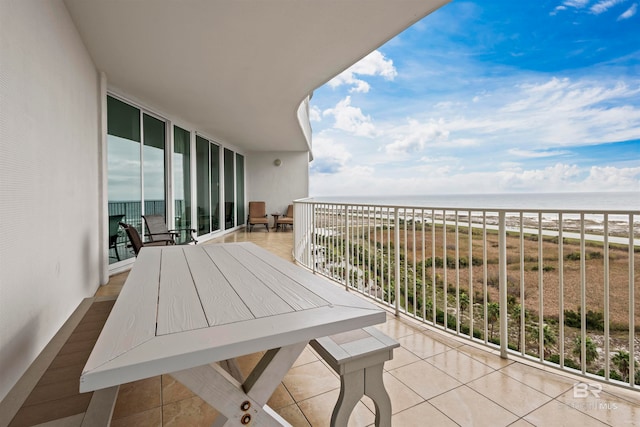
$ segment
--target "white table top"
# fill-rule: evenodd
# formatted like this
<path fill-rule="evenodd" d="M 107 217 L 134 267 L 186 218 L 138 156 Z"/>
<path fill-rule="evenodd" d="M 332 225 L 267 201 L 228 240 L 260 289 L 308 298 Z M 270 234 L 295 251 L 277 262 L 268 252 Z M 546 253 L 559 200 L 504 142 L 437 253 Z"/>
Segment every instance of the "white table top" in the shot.
<path fill-rule="evenodd" d="M 80 391 L 85 392 L 233 358 L 243 355 L 302 342 L 386 321 L 386 313 L 376 306 L 251 243 L 228 243 L 207 245 L 152 247 L 143 248 L 136 261 L 88 360 L 80 379 Z"/>

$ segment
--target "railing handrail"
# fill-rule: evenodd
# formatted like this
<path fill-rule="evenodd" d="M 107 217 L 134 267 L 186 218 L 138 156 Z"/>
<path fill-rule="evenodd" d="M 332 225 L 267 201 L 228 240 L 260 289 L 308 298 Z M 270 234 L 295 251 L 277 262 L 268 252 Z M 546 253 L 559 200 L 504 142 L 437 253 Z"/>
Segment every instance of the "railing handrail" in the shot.
<path fill-rule="evenodd" d="M 554 208 L 525 208 L 521 207 L 513 208 L 506 208 L 467 206 L 463 207 L 431 205 L 382 204 L 377 203 L 347 202 L 321 201 L 310 197 L 294 200 L 295 203 L 310 204 L 323 204 L 341 206 L 366 207 L 374 207 L 394 209 L 398 208 L 404 209 L 450 211 L 479 212 L 506 213 L 514 213 L 523 212 L 535 214 L 540 213 L 586 214 L 601 215 L 607 214 L 614 215 L 640 215 L 640 209 L 570 209 L 562 208 L 558 209 Z"/>

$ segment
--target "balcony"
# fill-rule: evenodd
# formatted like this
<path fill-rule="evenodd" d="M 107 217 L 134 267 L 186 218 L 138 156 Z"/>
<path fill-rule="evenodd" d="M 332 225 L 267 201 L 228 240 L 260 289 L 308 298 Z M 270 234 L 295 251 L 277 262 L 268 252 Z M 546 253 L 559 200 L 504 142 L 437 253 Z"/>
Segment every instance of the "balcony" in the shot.
<path fill-rule="evenodd" d="M 410 297 L 404 289 L 398 306 L 390 300 L 388 287 L 376 292 L 366 291 L 363 282 L 354 279 L 348 287 L 350 291 L 360 293 L 365 298 L 372 298 L 389 310 L 387 322 L 377 327 L 401 343 L 392 360 L 385 365 L 384 379 L 392 400 L 394 426 L 424 426 L 426 421 L 437 426 L 456 425 L 556 425 L 559 420 L 579 426 L 630 425 L 640 417 L 638 390 L 583 375 L 578 371 L 561 370 L 526 354 L 508 351 L 507 358 L 501 357 L 501 347 L 479 339 L 471 339 L 463 334 L 465 322 L 453 314 L 445 327 L 437 322 L 431 324 L 408 302 Z M 167 425 L 210 425 L 218 414 L 168 375 L 157 377 L 121 386 L 112 422 L 112 426 Z M 330 411 L 338 397 L 339 377 L 308 347 L 268 403 L 294 426 L 328 426 Z M 328 205 L 317 206 L 307 203 L 296 203 L 295 253 L 306 262 L 313 259 L 317 274 L 329 275 L 321 266 L 337 255 L 330 251 L 331 240 L 349 236 L 349 246 L 355 251 L 356 232 L 338 233 L 337 216 L 321 226 L 319 217 L 310 216 L 311 206 L 328 220 Z M 19 413 L 41 423 L 54 419 L 79 424 L 83 413 L 70 414 L 55 400 L 64 398 L 63 381 L 59 380 L 59 391 L 50 383 L 41 385 L 51 392 L 45 395 L 36 388 Z M 252 232 L 238 231 L 213 240 L 211 242 L 251 241 L 287 259 L 291 259 L 295 240 L 291 232 Z M 375 422 L 372 403 L 365 398 L 357 406 L 349 425 L 368 426 Z M 98 291 L 97 298 L 116 297 L 128 273 L 112 276 L 110 283 Z M 304 246 L 300 227 L 311 229 L 315 220 L 315 246 Z M 239 360 L 245 375 L 257 361 L 258 354 Z M 403 220 L 401 230 L 412 230 L 417 221 L 410 222 L 406 212 L 395 210 Z M 355 217 L 362 218 L 362 210 L 351 207 L 347 211 L 350 225 L 356 224 Z M 300 249 L 325 247 L 324 260 Z M 349 272 L 363 269 L 347 255 Z M 32 425 L 36 422 L 21 424 L 16 416 L 12 425 Z M 455 277 L 453 283 L 457 283 L 457 275 L 447 271 L 447 278 Z M 48 371 L 41 378 L 53 378 L 55 373 Z M 404 283 L 404 273 L 400 270 L 400 282 Z M 454 313 L 452 302 L 446 312 Z M 397 231 L 387 225 L 385 232 Z M 335 206 L 344 213 L 345 206 Z M 494 333 L 500 336 L 497 324 Z"/>

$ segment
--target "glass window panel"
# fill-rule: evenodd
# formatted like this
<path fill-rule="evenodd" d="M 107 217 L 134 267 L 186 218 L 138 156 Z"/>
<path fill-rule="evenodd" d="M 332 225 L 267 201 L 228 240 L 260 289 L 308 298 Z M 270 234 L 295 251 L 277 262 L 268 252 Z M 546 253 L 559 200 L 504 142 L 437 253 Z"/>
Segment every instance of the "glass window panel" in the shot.
<path fill-rule="evenodd" d="M 211 212 L 210 208 L 209 171 L 209 166 L 210 162 L 209 155 L 209 141 L 199 136 L 196 136 L 196 170 L 197 210 L 197 235 L 209 234 L 211 228 L 210 220 Z"/>
<path fill-rule="evenodd" d="M 220 228 L 220 192 L 219 188 L 220 180 L 220 147 L 214 144 L 210 144 L 211 155 L 210 164 L 210 189 L 212 210 L 213 214 L 212 219 L 212 231 L 219 230 Z"/>
<path fill-rule="evenodd" d="M 230 150 L 224 148 L 224 184 L 225 188 L 224 192 L 225 206 L 225 229 L 234 227 L 235 223 L 235 205 L 234 164 L 234 153 Z"/>
<path fill-rule="evenodd" d="M 244 157 L 241 155 L 236 153 L 236 190 L 237 212 L 237 220 L 239 226 L 245 224 L 245 209 L 244 186 Z"/>
<path fill-rule="evenodd" d="M 144 213 L 148 215 L 160 215 L 165 216 L 165 149 L 165 122 L 143 113 L 144 137 L 143 166 L 145 208 Z"/>
<path fill-rule="evenodd" d="M 107 100 L 107 111 L 108 135 L 115 136 L 134 141 L 140 142 L 140 110 L 108 95 Z"/>
<path fill-rule="evenodd" d="M 174 183 L 173 181 L 175 224 L 177 229 L 186 229 L 191 228 L 191 197 L 190 174 L 190 132 L 178 127 L 174 127 L 174 136 L 173 171 Z M 179 237 L 179 242 L 184 242 L 189 238 L 188 234 L 183 232 Z"/>
<path fill-rule="evenodd" d="M 141 172 L 140 127 L 140 110 L 111 97 L 107 97 L 107 116 L 108 126 L 107 149 L 108 203 L 109 227 L 109 264 L 134 256 L 127 247 L 128 239 L 117 223 L 125 222 L 135 226 L 141 231 Z"/>

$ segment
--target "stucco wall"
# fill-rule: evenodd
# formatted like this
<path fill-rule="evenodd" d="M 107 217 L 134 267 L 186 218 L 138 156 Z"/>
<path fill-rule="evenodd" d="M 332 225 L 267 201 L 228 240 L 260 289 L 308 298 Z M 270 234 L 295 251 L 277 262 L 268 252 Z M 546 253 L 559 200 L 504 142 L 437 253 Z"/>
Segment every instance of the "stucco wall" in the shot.
<path fill-rule="evenodd" d="M 255 151 L 247 153 L 247 192 L 246 201 L 265 201 L 268 214 L 276 212 L 285 213 L 287 207 L 293 200 L 308 196 L 308 152 L 262 152 Z M 280 167 L 274 164 L 275 159 L 281 159 Z"/>
<path fill-rule="evenodd" d="M 93 295 L 99 283 L 98 159 L 99 79 L 97 72 L 62 2 L 58 0 L 1 0 L 0 11 L 0 400 L 4 397 L 84 297 Z"/>

